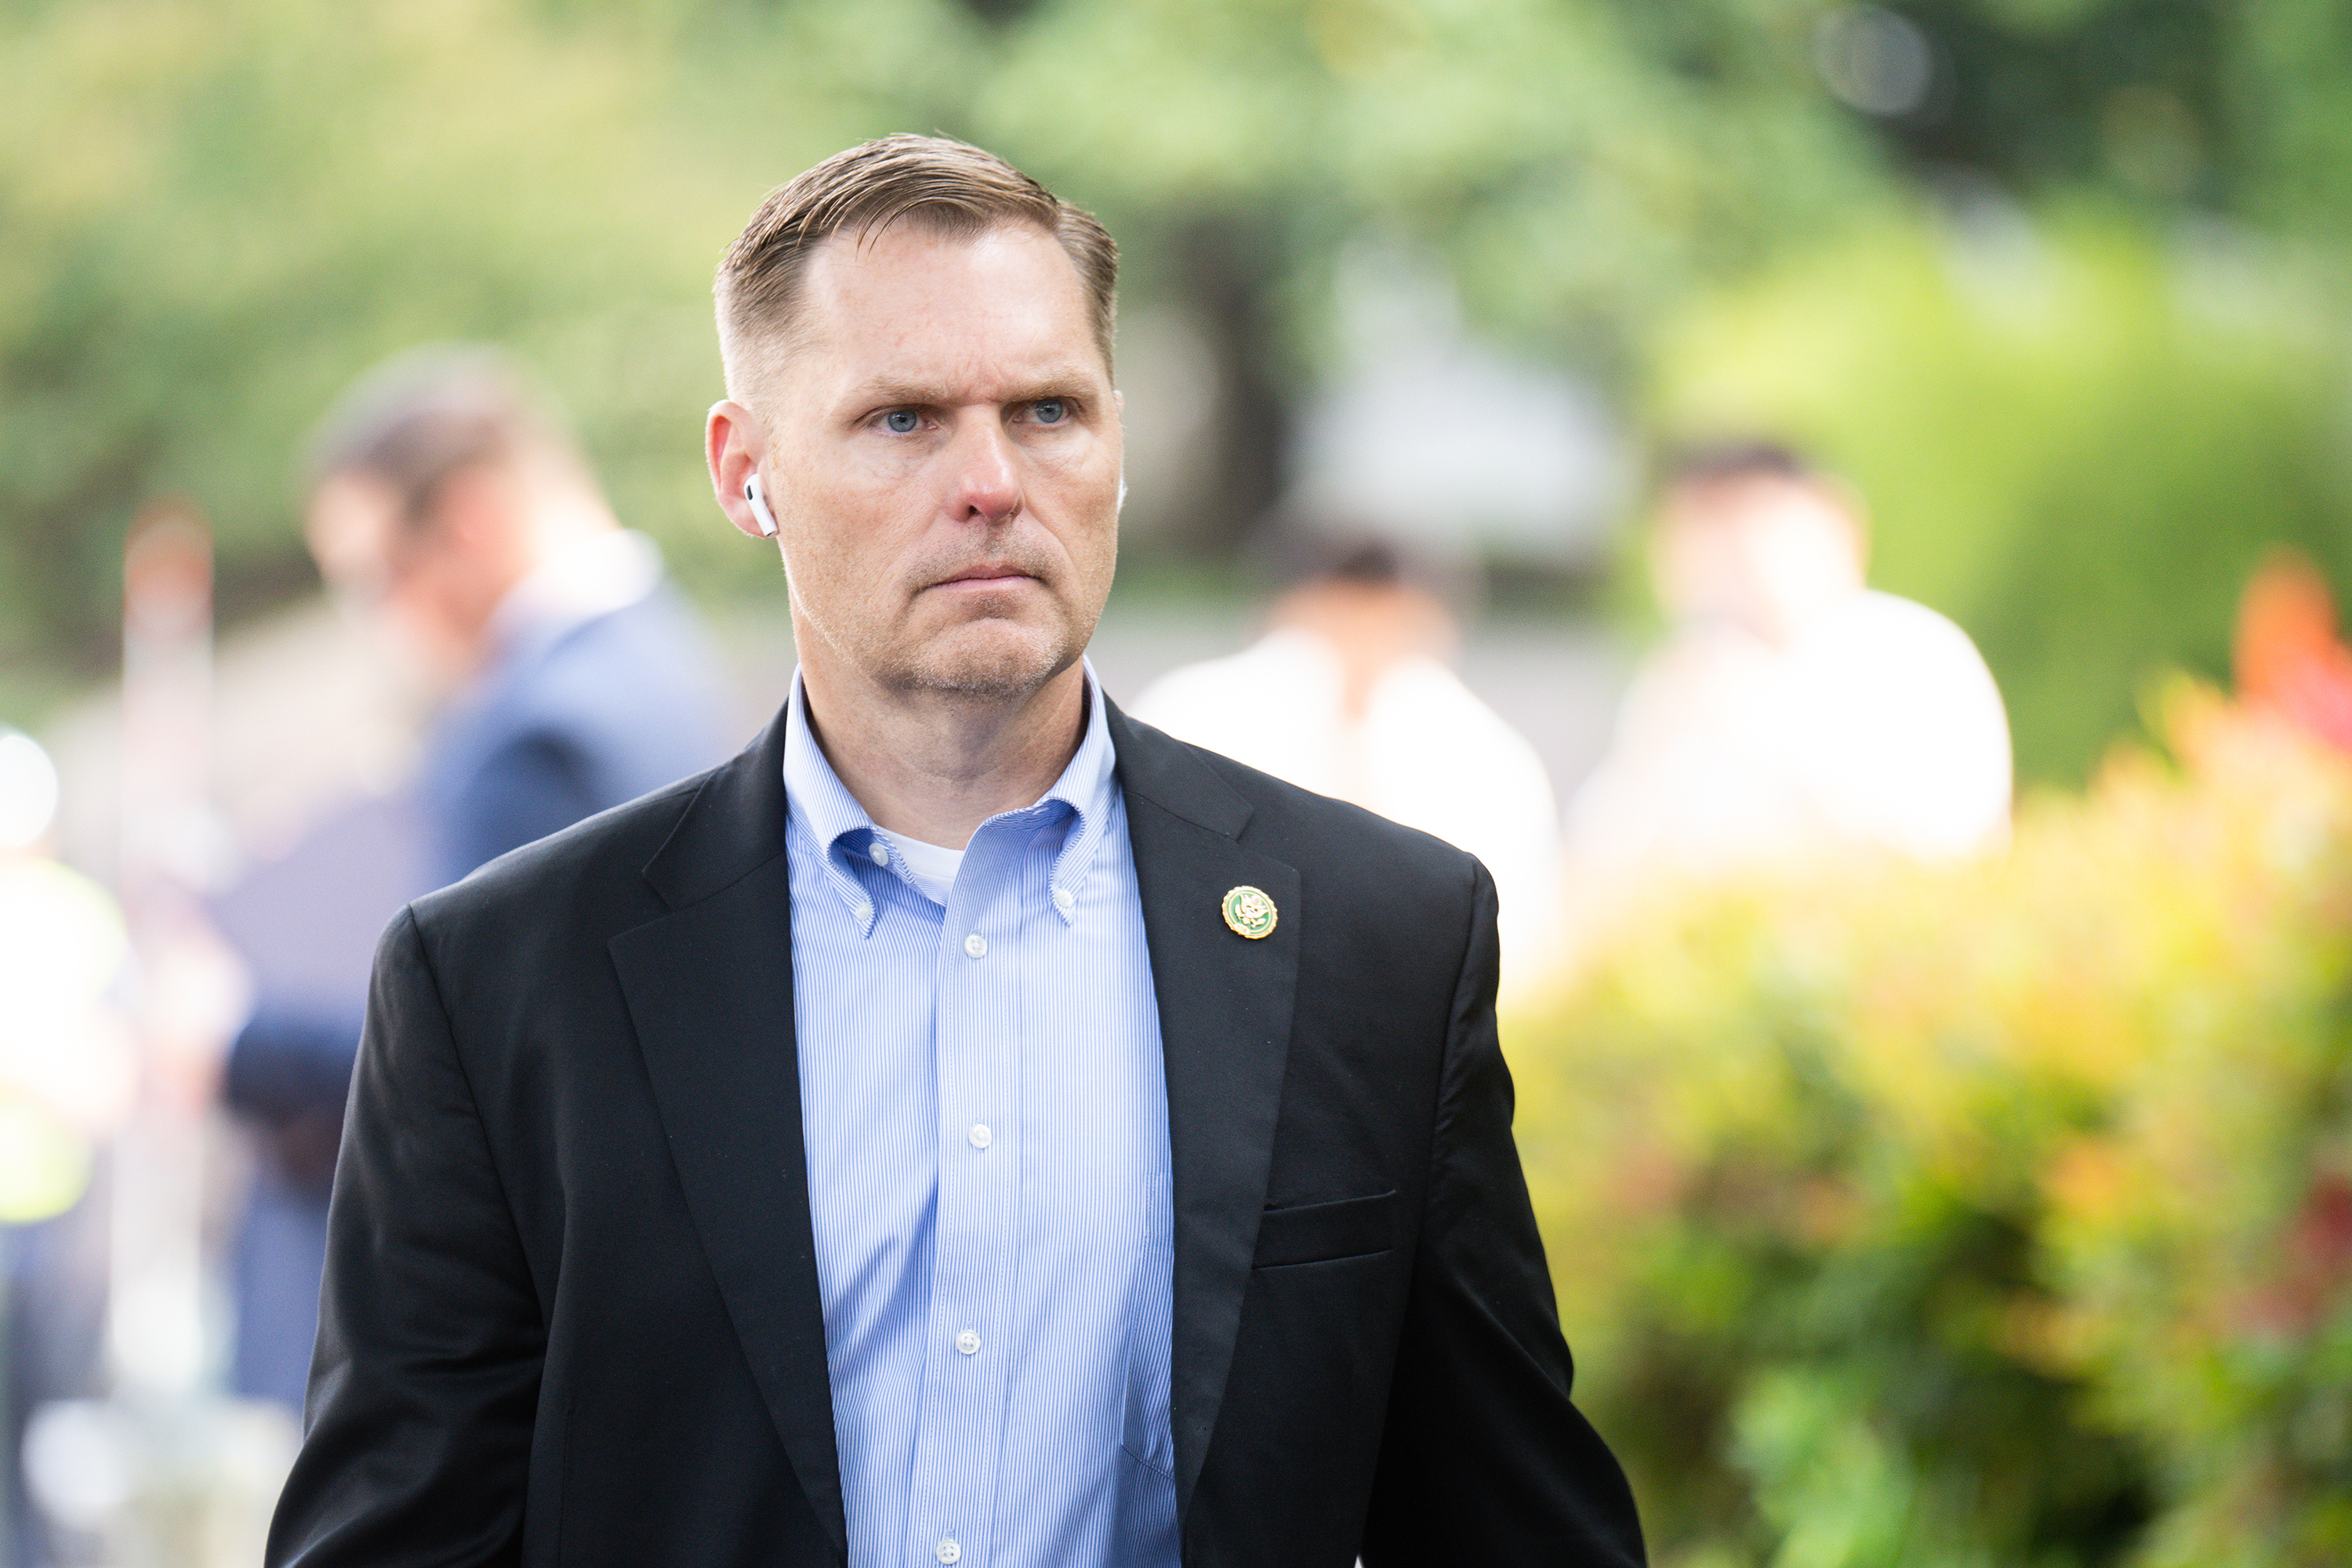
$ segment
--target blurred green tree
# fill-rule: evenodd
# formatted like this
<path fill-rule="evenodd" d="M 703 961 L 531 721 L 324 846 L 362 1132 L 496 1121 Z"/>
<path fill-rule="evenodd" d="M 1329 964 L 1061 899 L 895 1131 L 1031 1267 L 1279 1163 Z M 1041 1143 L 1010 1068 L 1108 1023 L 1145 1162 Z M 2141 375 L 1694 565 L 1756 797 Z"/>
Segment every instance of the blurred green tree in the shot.
<path fill-rule="evenodd" d="M 1869 138 L 1817 89 L 1805 58 L 1807 8 L 1719 3 L 1686 7 L 1547 0 L 1133 0 L 1115 6 L 1048 0 L 1006 30 L 968 121 L 980 137 L 1119 216 L 1134 254 L 1137 287 L 1191 310 L 1213 342 L 1228 401 L 1227 481 L 1186 544 L 1229 542 L 1272 503 L 1280 479 L 1281 404 L 1326 368 L 1331 273 L 1344 246 L 1367 233 L 1408 240 L 1450 263 L 1477 322 L 1535 353 L 1574 363 L 1623 387 L 1635 377 L 1645 332 L 1667 308 L 1879 200 L 1882 165 Z"/>
<path fill-rule="evenodd" d="M 1486 315 L 1555 349 L 1630 365 L 1636 328 L 1698 279 L 1722 275 L 1865 193 L 1872 153 L 1805 76 L 1801 16 L 1717 14 L 1707 29 L 1663 32 L 1638 8 L 1532 0 L 1253 0 L 1010 5 L 466 0 L 321 9 L 281 0 L 123 0 L 102 5 L 26 5 L 0 20 L 0 205 L 12 242 L 0 264 L 0 528 L 10 669 L 58 659 L 94 671 L 110 658 L 115 546 L 130 512 L 156 491 L 184 492 L 215 518 L 229 613 L 269 603 L 306 581 L 285 478 L 289 448 L 338 386 L 378 355 L 423 339 L 495 337 L 536 360 L 570 401 L 628 515 L 663 536 L 692 578 L 748 570 L 703 523 L 692 422 L 717 385 L 702 302 L 709 267 L 766 183 L 856 137 L 913 125 L 980 137 L 1114 217 L 1129 238 L 1134 289 L 1193 303 L 1219 347 L 1227 412 L 1221 479 L 1186 544 L 1229 542 L 1273 497 L 1285 395 L 1314 357 L 1322 289 L 1339 245 L 1381 224 L 1443 244 Z"/>
<path fill-rule="evenodd" d="M 1789 0 L 373 0 L 329 10 L 284 0 L 16 5 L 0 25 L 0 656 L 12 684 L 110 662 L 115 544 L 141 500 L 177 490 L 215 517 L 231 615 L 276 601 L 307 582 L 285 478 L 288 452 L 335 389 L 380 354 L 424 339 L 488 336 L 532 357 L 568 399 L 628 517 L 663 538 L 688 581 L 710 589 L 763 570 L 709 523 L 691 428 L 718 383 L 703 312 L 708 268 L 768 184 L 850 140 L 895 129 L 937 129 L 986 142 L 1107 216 L 1128 242 L 1129 294 L 1187 311 L 1212 347 L 1221 396 L 1214 474 L 1173 548 L 1215 552 L 1247 531 L 1280 489 L 1285 409 L 1327 366 L 1331 277 L 1343 247 L 1367 234 L 1401 237 L 1448 259 L 1483 330 L 1595 374 L 1625 398 L 1704 373 L 1695 332 L 1773 288 L 1844 306 L 1845 274 L 1930 207 L 2042 214 L 2091 203 L 2123 239 L 2177 253 L 2173 234 L 2225 235 L 2250 297 L 2341 254 L 2352 187 L 2352 28 L 2331 0 L 1925 0 L 1887 7 Z M 2203 371 L 2155 339 L 2221 340 L 2137 305 L 2141 348 L 2096 352 L 2100 376 L 2076 374 L 2062 331 L 2040 350 L 1987 347 L 1948 303 L 1886 331 L 1966 364 L 1867 363 L 1811 394 L 1798 434 L 1823 433 L 1872 488 L 1974 487 L 1984 504 L 1937 520 L 1972 533 L 1932 542 L 1893 490 L 1882 494 L 1887 569 L 1996 646 L 2036 772 L 2065 777 L 2124 714 L 2147 654 L 2210 658 L 2211 605 L 2159 636 L 2143 602 L 2159 598 L 2184 537 L 2334 536 L 2330 437 L 2304 433 L 2335 395 L 2310 347 L 2341 332 L 2344 303 L 2321 284 L 2292 306 L 2302 326 L 2230 339 L 2232 373 L 2182 405 L 2174 468 L 2197 482 L 2111 503 L 2076 563 L 2015 546 L 2068 484 L 2100 493 L 2116 452 L 2084 435 L 1990 467 L 2039 489 L 1994 494 L 1971 446 L 1850 438 L 1919 373 L 1948 396 L 2000 354 L 2086 397 Z M 2012 565 L 1938 576 L 1927 556 L 2007 552 Z M 2246 552 L 2218 548 L 2197 559 L 2224 573 Z M 2117 431 L 2146 413 L 2126 402 L 2106 416 Z M 2072 605 L 2054 637 L 2044 606 Z"/>
<path fill-rule="evenodd" d="M 1668 437 L 1759 429 L 1805 442 L 1859 482 L 1877 511 L 1878 580 L 1950 613 L 1979 639 L 2009 700 L 2024 779 L 2073 784 L 2132 718 L 2142 684 L 2170 665 L 2222 672 L 2236 596 L 2254 559 L 2272 542 L 2296 542 L 2352 588 L 2352 423 L 2347 423 L 2347 300 L 2340 280 L 2352 199 L 2352 14 L 2326 0 L 1921 0 L 1896 7 L 1832 5 L 1812 12 L 1813 65 L 1824 89 L 1873 129 L 1915 199 L 1901 216 L 1845 223 L 1699 300 L 1649 342 L 1647 405 Z"/>
<path fill-rule="evenodd" d="M 321 7 L 280 0 L 119 0 L 119 4 L 9 6 L 0 32 L 0 665 L 21 689 L 47 665 L 94 672 L 111 664 L 121 530 L 141 502 L 162 491 L 186 495 L 212 517 L 220 541 L 223 609 L 234 618 L 311 582 L 297 533 L 289 466 L 302 434 L 343 384 L 382 355 L 422 341 L 479 337 L 511 344 L 539 367 L 578 418 L 626 517 L 661 535 L 691 577 L 758 569 L 710 527 L 698 462 L 698 416 L 719 382 L 706 300 L 709 268 L 773 174 L 891 122 L 920 78 L 834 13 L 816 47 L 774 23 L 757 33 L 758 64 L 727 78 L 729 112 L 714 113 L 681 40 L 686 18 L 661 5 L 544 6 L 494 0 Z M 937 38 L 962 12 L 899 6 L 907 29 Z M 889 21 L 887 3 L 859 8 L 867 21 Z"/>

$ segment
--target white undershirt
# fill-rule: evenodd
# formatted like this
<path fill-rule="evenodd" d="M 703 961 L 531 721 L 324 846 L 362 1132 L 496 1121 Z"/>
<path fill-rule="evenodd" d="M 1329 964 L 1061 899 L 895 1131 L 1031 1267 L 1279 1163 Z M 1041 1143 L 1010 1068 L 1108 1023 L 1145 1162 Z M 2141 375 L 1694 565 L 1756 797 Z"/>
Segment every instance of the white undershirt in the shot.
<path fill-rule="evenodd" d="M 897 855 L 903 869 L 922 891 L 944 907 L 966 852 L 917 840 L 877 826 L 876 830 Z"/>

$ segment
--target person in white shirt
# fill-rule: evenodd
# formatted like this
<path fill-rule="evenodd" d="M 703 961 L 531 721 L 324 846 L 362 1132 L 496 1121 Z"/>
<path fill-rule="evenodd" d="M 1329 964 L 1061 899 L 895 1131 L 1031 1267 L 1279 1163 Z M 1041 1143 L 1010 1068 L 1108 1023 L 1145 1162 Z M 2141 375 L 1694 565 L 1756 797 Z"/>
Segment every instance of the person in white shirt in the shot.
<path fill-rule="evenodd" d="M 1171 670 L 1139 694 L 1133 713 L 1149 723 L 1308 789 L 1354 803 L 1477 856 L 1496 879 L 1501 902 L 1502 989 L 1508 996 L 1541 974 L 1550 956 L 1559 899 L 1559 816 L 1549 773 L 1531 744 L 1465 685 L 1446 662 L 1458 637 L 1453 617 L 1438 596 L 1410 581 L 1395 551 L 1376 542 L 1332 548 L 1328 563 L 1276 602 L 1265 636 L 1239 653 Z"/>
<path fill-rule="evenodd" d="M 1610 902 L 1610 885 L 1636 872 L 1709 876 L 1871 848 L 1927 862 L 1966 857 L 2005 840 L 2011 790 L 2011 742 L 2000 693 L 1981 657 L 1962 629 L 1927 606 L 1866 587 L 1866 529 L 1858 500 L 1782 447 L 1757 443 L 1701 451 L 1680 463 L 1662 501 L 1652 561 L 1656 588 L 1673 627 L 1667 642 L 1643 665 L 1621 710 L 1612 751 L 1572 798 L 1567 827 L 1578 903 Z"/>

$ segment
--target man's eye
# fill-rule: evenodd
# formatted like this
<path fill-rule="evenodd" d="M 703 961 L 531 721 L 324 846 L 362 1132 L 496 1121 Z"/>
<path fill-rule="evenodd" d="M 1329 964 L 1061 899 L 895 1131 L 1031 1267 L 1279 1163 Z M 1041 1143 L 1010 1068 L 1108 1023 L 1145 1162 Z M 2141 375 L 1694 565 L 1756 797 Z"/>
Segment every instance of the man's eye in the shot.
<path fill-rule="evenodd" d="M 896 434 L 911 434 L 919 426 L 919 417 L 915 411 L 906 409 L 896 409 L 885 415 L 883 420 L 886 428 Z"/>
<path fill-rule="evenodd" d="M 1044 399 L 1032 405 L 1033 417 L 1040 424 L 1052 425 L 1063 422 L 1068 417 L 1069 410 L 1066 399 Z"/>

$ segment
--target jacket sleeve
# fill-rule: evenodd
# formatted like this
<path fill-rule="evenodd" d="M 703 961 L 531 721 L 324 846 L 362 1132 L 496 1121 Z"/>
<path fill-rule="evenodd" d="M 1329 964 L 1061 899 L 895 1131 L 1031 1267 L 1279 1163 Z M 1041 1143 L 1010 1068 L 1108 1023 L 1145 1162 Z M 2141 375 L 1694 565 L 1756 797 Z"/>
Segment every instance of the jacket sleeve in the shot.
<path fill-rule="evenodd" d="M 1494 1005 L 1497 973 L 1496 900 L 1491 878 L 1481 866 L 1475 874 L 1471 934 L 1455 991 L 1418 1253 L 1361 1557 L 1366 1568 L 1417 1568 L 1456 1563 L 1492 1568 L 1625 1567 L 1645 1560 L 1633 1497 L 1617 1461 L 1570 1401 L 1572 1369 L 1511 1129 L 1514 1092 L 1497 1040 Z"/>
<path fill-rule="evenodd" d="M 526 1258 L 413 912 L 404 910 L 380 942 L 331 1206 L 320 1328 L 308 1392 L 305 1439 L 279 1502 L 266 1554 L 271 1567 L 456 1568 L 520 1562 L 522 1507 L 544 1347 L 543 1319 Z"/>

